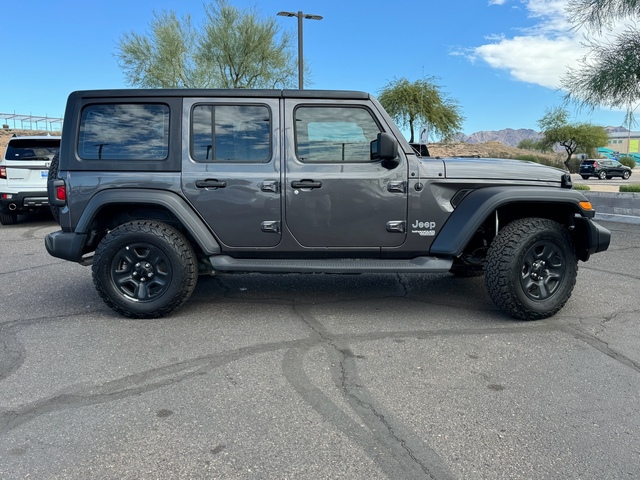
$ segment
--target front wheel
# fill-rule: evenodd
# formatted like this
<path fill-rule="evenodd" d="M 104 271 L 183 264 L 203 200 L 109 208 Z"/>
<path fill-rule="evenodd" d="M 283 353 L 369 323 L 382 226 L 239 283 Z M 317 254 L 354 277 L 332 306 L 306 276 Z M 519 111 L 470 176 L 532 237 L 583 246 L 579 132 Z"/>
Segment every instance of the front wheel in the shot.
<path fill-rule="evenodd" d="M 102 239 L 95 252 L 92 270 L 94 283 L 98 292 L 107 305 L 120 314 L 133 318 L 155 318 L 167 315 L 184 303 L 190 296 L 195 288 L 198 274 L 196 254 L 188 240 L 176 228 L 154 221 L 138 220 L 121 225 L 111 231 Z"/>
<path fill-rule="evenodd" d="M 578 269 L 576 256 L 572 241 L 566 229 L 556 222 L 540 218 L 527 218 L 513 221 L 501 230 L 489 248 L 485 269 L 485 282 L 489 295 L 498 308 L 516 318 L 527 320 L 537 320 L 552 316 L 560 310 L 570 297 L 575 284 Z"/>
<path fill-rule="evenodd" d="M 629 178 L 631 174 L 632 173 L 628 171 L 624 171 L 622 175 L 622 178 L 625 180 L 629 179 Z"/>

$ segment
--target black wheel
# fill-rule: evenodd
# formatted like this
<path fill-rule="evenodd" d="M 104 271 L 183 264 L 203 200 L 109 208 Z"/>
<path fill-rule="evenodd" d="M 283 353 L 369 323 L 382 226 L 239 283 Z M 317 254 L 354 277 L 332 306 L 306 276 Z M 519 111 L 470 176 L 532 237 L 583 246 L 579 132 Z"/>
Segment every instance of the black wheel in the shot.
<path fill-rule="evenodd" d="M 49 185 L 53 180 L 57 179 L 58 172 L 59 168 L 59 154 L 55 154 L 50 164 L 49 171 L 48 169 L 47 184 Z M 60 207 L 56 206 L 50 205 L 50 209 L 53 216 L 56 222 L 56 223 L 60 224 Z"/>
<path fill-rule="evenodd" d="M 17 223 L 17 214 L 13 212 L 0 212 L 0 223 L 3 225 L 13 225 Z"/>
<path fill-rule="evenodd" d="M 537 320 L 552 316 L 562 308 L 571 295 L 576 280 L 578 267 L 575 251 L 570 236 L 566 229 L 556 222 L 547 219 L 535 218 L 527 218 L 514 221 L 501 230 L 489 248 L 485 270 L 485 283 L 489 294 L 494 303 L 503 311 L 516 318 L 527 320 Z"/>
<path fill-rule="evenodd" d="M 630 175 L 631 177 L 631 172 L 627 171 L 624 171 L 622 175 L 622 178 L 625 180 L 629 179 Z"/>
<path fill-rule="evenodd" d="M 189 298 L 196 286 L 198 272 L 196 255 L 189 241 L 176 229 L 165 224 L 153 221 L 140 220 L 121 225 L 108 233 L 99 244 L 95 252 L 92 270 L 94 283 L 98 292 L 107 305 L 122 315 L 134 318 L 155 318 L 167 315 L 181 305 Z"/>
<path fill-rule="evenodd" d="M 607 176 L 605 171 L 600 171 L 598 175 L 598 178 L 601 180 L 603 180 L 608 177 Z"/>
<path fill-rule="evenodd" d="M 585 180 L 589 179 L 591 177 L 588 175 L 581 175 L 581 177 Z"/>

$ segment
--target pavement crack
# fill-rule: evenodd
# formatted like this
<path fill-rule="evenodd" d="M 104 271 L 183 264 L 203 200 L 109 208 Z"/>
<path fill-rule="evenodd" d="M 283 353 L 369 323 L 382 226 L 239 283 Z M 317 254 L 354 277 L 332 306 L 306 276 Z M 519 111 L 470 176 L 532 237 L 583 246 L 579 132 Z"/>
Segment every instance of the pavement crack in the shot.
<path fill-rule="evenodd" d="M 365 423 L 355 430 L 351 429 L 348 433 L 352 438 L 357 430 L 357 437 L 365 436 L 368 440 L 361 439 L 360 444 L 365 443 L 363 450 L 368 445 L 374 459 L 390 478 L 425 478 L 436 480 L 454 478 L 447 465 L 434 450 L 427 445 L 409 429 L 392 420 L 375 406 L 373 398 L 359 377 L 356 361 L 365 358 L 354 353 L 350 347 L 347 339 L 338 335 L 334 335 L 308 312 L 295 305 L 293 310 L 308 327 L 328 352 L 328 356 L 337 360 L 331 363 L 335 370 L 334 381 L 354 413 Z M 307 392 L 312 388 L 318 391 L 317 387 L 306 386 L 303 391 L 300 380 L 301 374 L 298 374 L 294 383 L 298 384 L 297 390 Z M 376 451 L 375 445 L 383 447 L 388 454 L 383 459 Z M 285 371 L 292 369 L 293 360 L 286 363 Z M 318 400 L 314 397 L 311 405 L 318 405 Z M 303 359 L 299 358 L 296 363 L 301 364 Z M 338 408 L 336 404 L 330 403 L 334 408 Z M 366 431 L 361 430 L 366 425 Z M 333 413 L 334 416 L 343 414 Z M 304 376 L 305 380 L 310 381 Z"/>
<path fill-rule="evenodd" d="M 36 418 L 48 413 L 103 404 L 142 394 L 181 382 L 209 372 L 231 362 L 256 355 L 290 348 L 294 346 L 305 347 L 310 342 L 303 340 L 291 340 L 244 347 L 229 352 L 213 354 L 133 374 L 101 384 L 81 384 L 72 386 L 50 397 L 32 402 L 0 413 L 0 435 Z"/>
<path fill-rule="evenodd" d="M 576 327 L 570 326 L 566 326 L 558 328 L 560 330 L 584 342 L 597 350 L 624 365 L 640 373 L 640 363 L 611 348 L 607 342 Z M 608 320 L 604 319 L 601 325 L 602 325 Z"/>

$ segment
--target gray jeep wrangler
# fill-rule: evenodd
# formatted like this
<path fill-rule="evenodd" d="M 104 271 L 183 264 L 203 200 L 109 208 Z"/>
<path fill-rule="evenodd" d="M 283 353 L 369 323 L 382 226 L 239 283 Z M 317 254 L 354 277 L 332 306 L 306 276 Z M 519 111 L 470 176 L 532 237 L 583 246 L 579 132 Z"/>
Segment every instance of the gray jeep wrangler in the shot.
<path fill-rule="evenodd" d="M 49 204 L 62 229 L 46 236 L 45 245 L 52 256 L 92 266 L 94 283 L 102 299 L 118 313 L 139 319 L 167 315 L 185 302 L 195 288 L 198 275 L 219 272 L 425 273 L 448 272 L 461 276 L 484 275 L 488 294 L 501 310 L 519 319 L 542 319 L 558 313 L 570 296 L 576 282 L 577 262 L 608 248 L 611 233 L 592 221 L 595 212 L 585 197 L 573 189 L 570 176 L 561 170 L 515 160 L 467 158 L 434 158 L 417 155 L 379 103 L 367 93 L 345 91 L 273 90 L 108 90 L 73 92 L 67 102 L 60 154 L 52 161 L 48 182 Z"/>

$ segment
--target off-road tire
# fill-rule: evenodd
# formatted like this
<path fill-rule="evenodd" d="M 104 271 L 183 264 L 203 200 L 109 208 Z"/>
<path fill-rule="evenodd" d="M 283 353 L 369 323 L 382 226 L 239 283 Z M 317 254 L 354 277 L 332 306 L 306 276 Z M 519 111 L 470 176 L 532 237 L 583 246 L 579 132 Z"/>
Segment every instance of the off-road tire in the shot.
<path fill-rule="evenodd" d="M 12 212 L 4 213 L 6 212 L 0 212 L 0 223 L 3 225 L 13 225 L 17 223 L 17 214 Z"/>
<path fill-rule="evenodd" d="M 59 154 L 55 154 L 50 164 L 48 172 L 47 181 L 48 186 L 53 180 L 57 179 L 59 168 Z M 56 206 L 50 205 L 50 209 L 56 223 L 60 224 L 60 207 Z"/>
<path fill-rule="evenodd" d="M 485 267 L 485 284 L 489 295 L 496 306 L 506 313 L 516 318 L 526 320 L 537 320 L 547 318 L 557 313 L 564 305 L 570 297 L 576 281 L 578 268 L 575 250 L 568 232 L 563 226 L 551 220 L 539 218 L 525 218 L 510 223 L 501 230 L 490 246 Z"/>
<path fill-rule="evenodd" d="M 176 229 L 160 222 L 145 220 L 138 220 L 121 225 L 108 233 L 100 242 L 95 252 L 92 269 L 94 284 L 98 292 L 107 305 L 118 313 L 131 318 L 155 318 L 165 316 L 180 306 L 189 298 L 196 286 L 198 274 L 197 257 L 189 241 Z"/>

